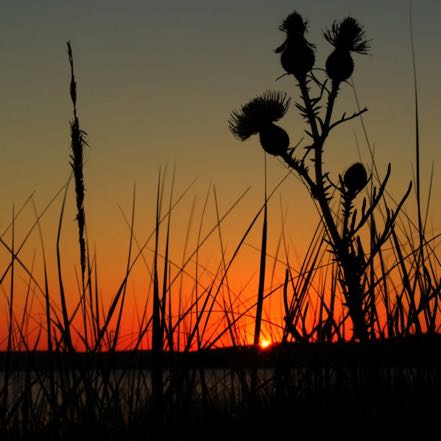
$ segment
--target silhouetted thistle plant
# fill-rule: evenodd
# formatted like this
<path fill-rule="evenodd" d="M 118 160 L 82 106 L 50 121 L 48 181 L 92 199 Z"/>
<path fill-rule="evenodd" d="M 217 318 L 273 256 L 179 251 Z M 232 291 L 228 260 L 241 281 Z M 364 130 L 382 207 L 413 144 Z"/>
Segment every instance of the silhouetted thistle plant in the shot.
<path fill-rule="evenodd" d="M 286 73 L 294 76 L 300 91 L 301 102 L 296 103 L 296 107 L 309 126 L 309 130 L 305 130 L 311 141 L 304 148 L 304 152 L 299 154 L 299 144 L 290 148 L 288 134 L 273 123 L 285 116 L 290 100 L 280 92 L 268 92 L 251 100 L 238 111 L 233 112 L 229 121 L 229 127 L 234 136 L 242 141 L 259 132 L 261 144 L 265 151 L 280 158 L 299 175 L 316 201 L 327 233 L 327 239 L 338 267 L 338 277 L 348 312 L 353 324 L 353 338 L 363 341 L 374 335 L 372 321 L 368 309 L 374 307 L 367 299 L 364 276 L 369 264 L 392 232 L 395 219 L 410 191 L 410 186 L 395 210 L 388 209 L 384 229 L 371 237 L 370 257 L 366 257 L 358 233 L 371 217 L 383 196 L 390 174 L 390 163 L 385 177 L 374 190 L 369 206 L 364 198 L 360 214 L 354 207 L 354 201 L 369 181 L 365 167 L 359 162 L 349 167 L 336 185 L 329 179 L 329 173 L 323 170 L 323 152 L 326 140 L 330 132 L 342 123 L 358 117 L 368 110 L 365 108 L 348 116 L 344 113 L 340 119 L 332 121 L 334 105 L 341 84 L 350 78 L 355 67 L 350 52 L 366 54 L 369 47 L 363 28 L 355 18 L 349 17 L 335 23 L 323 35 L 335 48 L 326 61 L 326 72 L 333 85 L 327 88 L 327 80 L 321 81 L 312 72 L 315 60 L 314 46 L 304 38 L 309 23 L 295 11 L 284 19 L 279 29 L 286 34 L 286 40 L 276 49 L 276 53 L 281 53 L 281 64 Z M 337 214 L 330 208 L 335 196 L 330 191 L 333 187 L 341 197 L 342 212 Z M 318 96 L 311 96 L 310 87 L 313 82 L 319 89 Z M 286 310 L 286 318 L 292 317 L 291 311 Z M 323 98 L 327 99 L 326 106 L 322 105 Z"/>

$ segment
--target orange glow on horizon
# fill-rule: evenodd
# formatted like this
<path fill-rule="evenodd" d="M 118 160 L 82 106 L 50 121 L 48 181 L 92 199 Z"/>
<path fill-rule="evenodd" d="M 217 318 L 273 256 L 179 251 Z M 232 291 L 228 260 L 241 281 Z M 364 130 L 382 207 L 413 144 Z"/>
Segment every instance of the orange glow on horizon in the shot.
<path fill-rule="evenodd" d="M 199 348 L 234 347 L 253 344 L 260 262 L 261 224 L 256 222 L 254 229 L 248 232 L 251 215 L 243 211 L 234 214 L 218 227 L 218 217 L 209 209 L 193 216 L 202 224 L 200 236 L 198 228 L 176 220 L 184 219 L 194 209 L 185 204 L 172 213 L 169 250 L 166 254 L 166 224 L 161 225 L 157 254 L 158 290 L 165 306 L 161 311 L 165 318 L 164 350 L 195 350 Z M 78 281 L 78 243 L 76 227 L 72 220 L 61 233 L 61 271 L 67 314 L 70 320 L 72 345 L 78 350 L 110 350 L 151 349 L 152 334 L 154 266 L 155 247 L 151 233 L 154 229 L 147 221 L 134 235 L 143 251 L 132 252 L 130 271 L 127 273 L 128 233 L 108 224 L 113 240 L 105 240 L 105 235 L 93 221 L 88 232 L 96 239 L 97 247 L 90 247 L 90 290 L 83 296 Z M 320 257 L 311 279 L 306 279 L 301 259 L 308 258 L 307 251 L 298 237 L 304 237 L 293 223 L 294 240 L 288 240 L 290 229 L 286 228 L 287 249 L 282 252 L 278 248 L 285 233 L 276 216 L 271 216 L 268 233 L 267 262 L 261 326 L 259 349 L 264 350 L 281 341 L 283 332 L 288 331 L 288 341 L 297 341 L 299 333 L 312 342 L 320 340 L 318 318 L 324 322 L 331 303 L 333 318 L 340 332 L 333 335 L 333 339 L 351 340 L 353 323 L 347 317 L 344 297 L 331 269 L 332 262 L 327 254 Z M 26 238 L 26 246 L 19 252 L 20 264 L 14 267 L 13 277 L 9 277 L 7 266 L 2 288 L 4 293 L 2 307 L 5 312 L 0 317 L 0 350 L 7 348 L 8 339 L 11 280 L 14 293 L 12 300 L 13 312 L 13 351 L 30 347 L 45 351 L 49 346 L 47 329 L 45 274 L 47 270 L 47 287 L 51 310 L 50 322 L 55 324 L 50 333 L 53 346 L 58 341 L 63 320 L 57 257 L 50 247 L 44 256 L 40 251 L 40 239 L 37 234 L 27 236 L 34 221 L 28 209 L 14 222 L 14 236 Z M 396 256 L 391 252 L 382 256 L 383 263 L 394 270 L 388 274 L 388 302 L 393 304 L 401 282 L 400 268 L 395 265 Z M 291 326 L 285 329 L 286 307 L 284 303 L 284 282 L 288 266 L 291 279 L 287 287 L 287 306 L 296 307 L 296 290 L 305 289 L 305 297 Z M 387 311 L 381 284 L 376 284 L 378 322 L 387 337 Z M 48 218 L 42 225 L 48 241 L 57 237 L 58 219 Z M 0 262 L 7 265 L 12 261 L 8 235 L 4 235 L 5 244 L 0 251 Z M 75 210 L 69 205 L 66 219 L 75 219 Z M 369 236 L 360 238 L 369 244 Z M 303 288 L 302 281 L 308 280 L 308 285 Z M 223 240 L 219 241 L 219 229 Z"/>

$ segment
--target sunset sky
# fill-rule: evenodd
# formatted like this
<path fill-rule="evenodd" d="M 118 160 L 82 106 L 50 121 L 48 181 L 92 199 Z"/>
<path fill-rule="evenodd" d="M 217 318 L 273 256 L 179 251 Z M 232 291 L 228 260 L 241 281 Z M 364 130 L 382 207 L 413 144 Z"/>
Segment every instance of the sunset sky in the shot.
<path fill-rule="evenodd" d="M 309 40 L 317 45 L 317 66 L 322 66 L 331 49 L 321 34 L 335 20 L 352 14 L 364 25 L 371 47 L 369 56 L 355 55 L 354 81 L 361 106 L 370 109 L 364 118 L 379 170 L 384 174 L 388 161 L 392 162 L 391 193 L 396 198 L 403 194 L 414 170 L 415 114 L 409 20 L 409 3 L 401 0 L 297 0 L 216 0 L 132 0 L 22 1 L 2 0 L 0 18 L 0 214 L 0 233 L 9 225 L 14 205 L 16 211 L 34 190 L 37 209 L 41 210 L 69 178 L 69 123 L 72 113 L 68 92 L 69 76 L 66 41 L 72 41 L 78 85 L 78 105 L 81 128 L 88 133 L 89 148 L 85 155 L 86 210 L 90 241 L 101 257 L 102 272 L 124 273 L 129 233 L 118 204 L 129 217 L 133 187 L 136 181 L 138 217 L 134 228 L 142 242 L 152 229 L 158 171 L 161 166 L 176 167 L 176 196 L 197 177 L 175 224 L 180 249 L 194 197 L 199 214 L 210 183 L 215 185 L 220 209 L 223 213 L 248 187 L 252 187 L 225 226 L 230 252 L 261 205 L 263 193 L 263 154 L 256 137 L 242 144 L 231 136 L 227 123 L 230 112 L 267 89 L 286 91 L 295 101 L 299 97 L 293 78 L 275 79 L 283 73 L 275 48 L 284 40 L 278 24 L 295 9 L 310 21 Z M 434 175 L 429 224 L 435 233 L 441 230 L 441 84 L 441 3 L 437 0 L 420 0 L 412 5 L 418 82 L 422 158 L 423 196 L 427 194 L 432 163 Z M 280 202 L 288 213 L 287 229 L 301 256 L 319 219 L 304 187 L 293 177 L 285 182 L 271 204 L 275 231 L 279 231 Z M 360 157 L 365 162 L 370 158 L 359 119 L 341 126 L 330 138 L 324 160 L 334 179 Z M 54 254 L 55 230 L 61 202 L 60 198 L 48 212 L 43 224 L 47 254 Z M 304 126 L 293 107 L 281 124 L 290 134 L 292 145 L 302 139 Z M 66 261 L 70 264 L 68 248 L 77 254 L 73 205 L 65 215 Z M 336 117 L 357 110 L 353 92 L 345 85 L 339 97 Z M 268 157 L 268 185 L 270 189 L 283 177 L 286 168 L 274 158 Z M 34 217 L 30 206 L 17 224 L 17 242 L 22 240 Z M 3 239 L 10 241 L 10 230 Z"/>

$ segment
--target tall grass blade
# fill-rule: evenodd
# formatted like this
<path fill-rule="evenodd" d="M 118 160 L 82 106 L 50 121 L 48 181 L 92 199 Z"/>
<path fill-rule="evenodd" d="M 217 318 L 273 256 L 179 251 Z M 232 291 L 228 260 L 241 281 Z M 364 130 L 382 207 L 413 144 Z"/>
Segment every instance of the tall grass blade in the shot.
<path fill-rule="evenodd" d="M 265 175 L 264 180 L 265 184 L 264 195 L 264 204 L 263 219 L 261 243 L 260 255 L 259 276 L 256 310 L 255 326 L 254 333 L 254 345 L 258 345 L 260 341 L 261 325 L 262 320 L 263 302 L 264 294 L 266 265 L 267 243 L 267 218 L 268 214 L 267 199 L 267 191 L 266 158 L 265 159 Z"/>

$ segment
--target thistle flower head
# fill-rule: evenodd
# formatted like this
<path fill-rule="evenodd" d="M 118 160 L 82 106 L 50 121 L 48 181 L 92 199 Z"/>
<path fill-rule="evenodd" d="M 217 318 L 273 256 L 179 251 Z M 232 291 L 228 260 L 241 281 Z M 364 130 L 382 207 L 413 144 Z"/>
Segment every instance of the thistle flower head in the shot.
<path fill-rule="evenodd" d="M 275 50 L 276 53 L 279 53 L 286 49 L 287 45 L 291 42 L 295 42 L 296 46 L 300 41 L 300 43 L 309 47 L 310 48 L 315 48 L 315 46 L 307 41 L 303 35 L 308 31 L 308 21 L 303 19 L 301 15 L 295 11 L 283 20 L 278 29 L 286 33 L 286 38 L 284 42 L 278 47 Z"/>
<path fill-rule="evenodd" d="M 308 21 L 303 19 L 301 15 L 295 11 L 288 15 L 282 22 L 279 27 L 279 31 L 280 30 L 286 33 L 288 37 L 293 36 L 303 36 L 306 31 L 307 33 L 308 25 Z"/>
<path fill-rule="evenodd" d="M 369 48 L 369 44 L 365 37 L 365 32 L 363 26 L 354 18 L 349 16 L 338 22 L 336 21 L 332 24 L 331 29 L 325 30 L 324 35 L 325 39 L 337 49 L 338 49 L 356 52 L 360 54 L 367 54 Z"/>
<path fill-rule="evenodd" d="M 254 98 L 238 110 L 233 111 L 229 120 L 229 129 L 236 138 L 242 141 L 247 140 L 250 136 L 258 133 L 270 124 L 281 119 L 286 113 L 289 107 L 290 100 L 285 93 L 276 91 L 266 91 L 261 95 Z"/>

